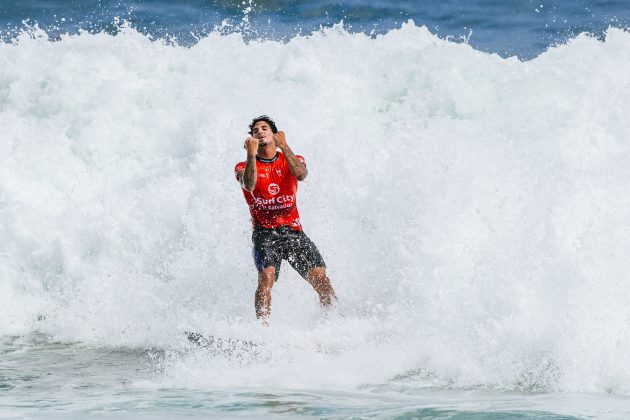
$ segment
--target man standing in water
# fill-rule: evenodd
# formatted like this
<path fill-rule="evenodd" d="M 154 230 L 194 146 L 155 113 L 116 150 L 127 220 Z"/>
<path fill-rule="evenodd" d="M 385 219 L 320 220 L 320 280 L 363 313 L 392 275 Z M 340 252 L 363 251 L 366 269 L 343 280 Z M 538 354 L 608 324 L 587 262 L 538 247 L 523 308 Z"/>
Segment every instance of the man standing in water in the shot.
<path fill-rule="evenodd" d="M 271 308 L 271 290 L 278 277 L 282 260 L 287 260 L 291 265 L 306 281 L 310 283 L 318 294 L 322 307 L 330 307 L 336 300 L 335 294 L 329 279 L 326 274 L 326 266 L 316 246 L 303 232 L 296 204 L 296 195 L 299 181 L 303 181 L 308 174 L 304 159 L 300 156 L 296 156 L 288 145 L 283 131 L 278 131 L 273 120 L 265 115 L 254 119 L 249 126 L 249 136 L 245 141 L 244 147 L 247 152 L 247 161 L 236 164 L 235 175 L 241 186 L 246 201 L 249 206 L 253 225 L 253 255 L 258 274 L 258 285 L 255 295 L 255 308 L 257 317 L 265 321 L 269 317 Z"/>

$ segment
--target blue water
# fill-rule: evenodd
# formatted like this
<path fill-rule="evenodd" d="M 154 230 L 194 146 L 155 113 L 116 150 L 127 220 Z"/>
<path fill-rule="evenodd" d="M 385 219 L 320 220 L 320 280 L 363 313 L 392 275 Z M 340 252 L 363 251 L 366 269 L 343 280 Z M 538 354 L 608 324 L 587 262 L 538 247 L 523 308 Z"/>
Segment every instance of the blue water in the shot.
<path fill-rule="evenodd" d="M 584 32 L 602 36 L 608 27 L 627 28 L 630 24 L 630 6 L 626 0 L 595 1 L 591 0 L 512 0 L 506 1 L 484 0 L 465 1 L 455 0 L 433 1 L 350 1 L 340 2 L 318 1 L 259 1 L 243 2 L 234 0 L 218 1 L 189 0 L 176 2 L 158 1 L 130 1 L 124 2 L 111 0 L 37 1 L 4 0 L 0 9 L 0 28 L 4 28 L 2 39 L 9 40 L 26 25 L 38 24 L 53 38 L 66 33 L 76 33 L 81 30 L 114 33 L 119 29 L 115 22 L 122 20 L 129 22 L 134 28 L 155 38 L 175 39 L 182 45 L 190 45 L 220 26 L 226 31 L 241 31 L 253 38 L 276 39 L 286 40 L 297 34 L 307 34 L 343 21 L 349 30 L 381 35 L 411 19 L 419 26 L 425 25 L 432 33 L 457 40 L 466 40 L 477 49 L 498 54 L 504 57 L 515 55 L 524 59 L 535 57 L 552 45 L 561 43 Z"/>
<path fill-rule="evenodd" d="M 630 71 L 629 6 L 623 1 L 475 1 L 395 2 L 7 1 L 0 2 L 0 217 L 0 418 L 196 418 L 242 416 L 288 418 L 630 419 L 630 263 L 630 197 Z M 340 302 L 333 313 L 322 313 L 311 287 L 285 266 L 274 289 L 270 326 L 262 327 L 254 317 L 255 270 L 251 260 L 249 214 L 233 175 L 252 116 L 269 113 L 309 164 L 309 177 L 298 193 L 302 224 L 323 254 Z M 258 344 L 254 346 L 200 349 L 187 341 L 186 330 Z"/>

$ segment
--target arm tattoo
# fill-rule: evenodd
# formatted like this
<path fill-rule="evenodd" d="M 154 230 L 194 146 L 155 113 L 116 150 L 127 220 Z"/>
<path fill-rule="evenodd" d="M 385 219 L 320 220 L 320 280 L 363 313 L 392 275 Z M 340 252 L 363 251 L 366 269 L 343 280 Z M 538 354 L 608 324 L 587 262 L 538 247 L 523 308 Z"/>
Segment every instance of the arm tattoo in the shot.
<path fill-rule="evenodd" d="M 284 154 L 290 170 L 293 175 L 300 181 L 304 180 L 308 174 L 305 165 L 297 158 L 288 145 L 281 149 Z"/>
<path fill-rule="evenodd" d="M 249 191 L 253 191 L 256 185 L 257 176 L 256 165 L 256 159 L 255 155 L 252 156 L 248 155 L 246 165 L 243 176 L 242 181 L 242 185 L 245 189 Z"/>

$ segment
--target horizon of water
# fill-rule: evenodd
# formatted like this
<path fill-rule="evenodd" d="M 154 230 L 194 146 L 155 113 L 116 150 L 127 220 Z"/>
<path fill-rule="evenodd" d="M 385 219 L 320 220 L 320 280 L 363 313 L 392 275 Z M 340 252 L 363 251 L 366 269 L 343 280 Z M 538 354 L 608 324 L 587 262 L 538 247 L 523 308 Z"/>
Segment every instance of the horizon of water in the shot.
<path fill-rule="evenodd" d="M 35 27 L 0 45 L 0 173 L 0 393 L 0 416 L 35 418 L 150 415 L 164 418 L 214 415 L 351 417 L 405 417 L 627 418 L 630 389 L 628 256 L 628 215 L 630 76 L 630 33 L 613 26 L 601 38 L 582 33 L 525 61 L 478 50 L 472 45 L 437 36 L 426 27 L 409 21 L 379 35 L 353 31 L 340 24 L 287 39 L 254 39 L 239 32 L 214 31 L 190 45 L 162 42 L 125 23 L 114 31 L 55 36 Z M 264 328 L 254 319 L 253 302 L 256 274 L 251 260 L 249 215 L 232 169 L 244 156 L 242 143 L 252 116 L 269 113 L 286 133 L 293 150 L 307 157 L 309 177 L 300 187 L 298 202 L 305 231 L 320 248 L 340 300 L 337 313 L 321 314 L 314 291 L 286 266 L 275 288 L 271 326 Z M 187 342 L 185 331 L 252 341 L 258 345 L 200 349 Z"/>
<path fill-rule="evenodd" d="M 4 0 L 0 9 L 0 39 L 9 42 L 27 28 L 35 26 L 44 30 L 53 39 L 58 39 L 65 34 L 76 34 L 81 32 L 117 34 L 121 21 L 153 39 L 161 39 L 189 47 L 214 32 L 243 34 L 247 39 L 269 39 L 287 41 L 296 36 L 305 35 L 343 22 L 346 30 L 352 33 L 383 34 L 411 20 L 418 26 L 426 26 L 434 35 L 454 41 L 468 43 L 480 51 L 496 53 L 503 57 L 516 56 L 522 59 L 532 59 L 551 46 L 562 44 L 582 33 L 604 38 L 607 29 L 613 27 L 625 29 L 630 27 L 630 10 L 624 0 L 609 0 L 595 2 L 591 0 L 526 0 L 503 2 L 480 0 L 462 2 L 455 0 L 439 1 L 381 0 L 329 2 L 318 0 L 295 2 L 280 0 L 188 0 L 179 2 L 131 0 L 123 2 L 116 0 L 100 0 L 96 2 L 85 0 Z"/>

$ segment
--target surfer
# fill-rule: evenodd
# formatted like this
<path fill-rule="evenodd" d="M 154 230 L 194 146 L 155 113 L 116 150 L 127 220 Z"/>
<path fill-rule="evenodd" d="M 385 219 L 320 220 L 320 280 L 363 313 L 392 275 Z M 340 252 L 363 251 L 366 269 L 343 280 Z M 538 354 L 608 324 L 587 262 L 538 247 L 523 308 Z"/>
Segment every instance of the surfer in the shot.
<path fill-rule="evenodd" d="M 299 181 L 303 181 L 308 174 L 304 158 L 294 154 L 288 145 L 284 131 L 278 131 L 273 120 L 265 115 L 254 119 L 249 126 L 249 137 L 245 140 L 244 147 L 247 152 L 247 160 L 236 165 L 235 174 L 250 210 L 253 226 L 252 238 L 254 263 L 258 271 L 258 284 L 255 294 L 255 303 L 256 317 L 266 322 L 271 312 L 271 290 L 278 277 L 282 260 L 287 260 L 291 265 L 317 292 L 322 307 L 329 307 L 337 300 L 330 281 L 326 274 L 326 265 L 316 246 L 303 232 L 296 204 L 296 195 Z"/>

